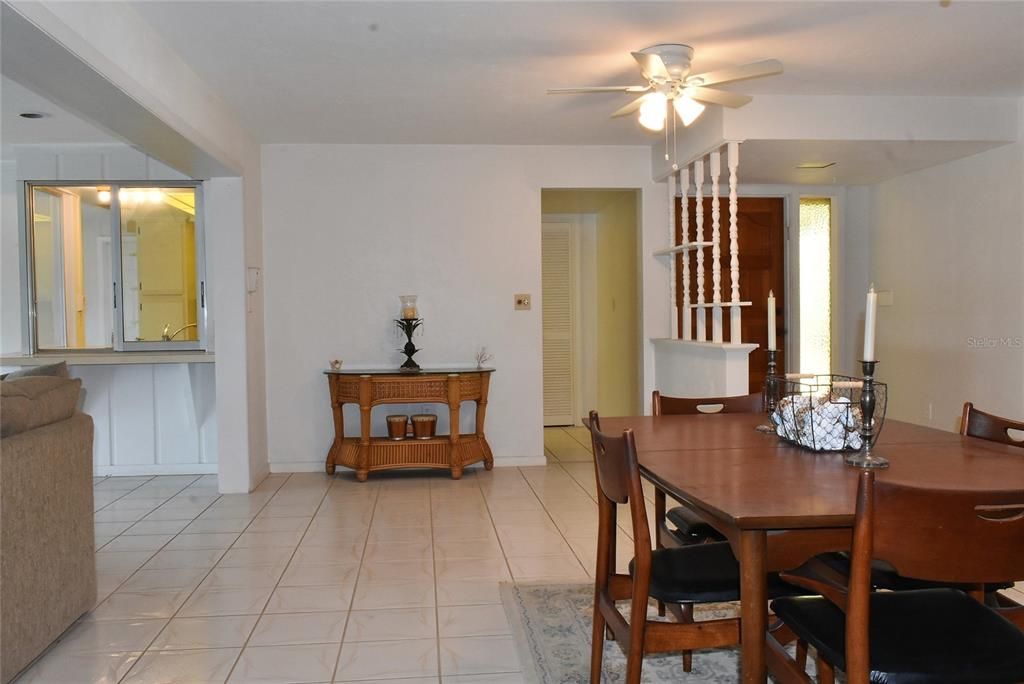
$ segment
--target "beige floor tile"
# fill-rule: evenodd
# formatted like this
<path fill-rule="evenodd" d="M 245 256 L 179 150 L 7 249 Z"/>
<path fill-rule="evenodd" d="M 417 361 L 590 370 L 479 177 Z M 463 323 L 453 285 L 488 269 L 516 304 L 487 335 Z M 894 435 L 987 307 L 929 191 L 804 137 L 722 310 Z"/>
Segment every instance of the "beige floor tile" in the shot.
<path fill-rule="evenodd" d="M 312 520 L 312 516 L 304 516 L 300 517 L 257 517 L 247 528 L 246 532 L 301 532 L 306 530 Z"/>
<path fill-rule="evenodd" d="M 103 552 L 140 551 L 149 551 L 154 552 L 159 550 L 174 538 L 174 534 L 158 534 L 156 535 L 122 535 L 113 539 L 103 547 Z"/>
<path fill-rule="evenodd" d="M 179 651 L 149 651 L 138 660 L 123 682 L 127 684 L 167 684 L 171 682 L 187 682 L 191 684 L 221 684 L 226 680 L 231 669 L 241 650 L 240 649 L 222 649 Z"/>
<path fill-rule="evenodd" d="M 375 527 L 369 529 L 368 542 L 372 543 L 381 542 L 417 542 L 431 537 L 430 532 L 422 528 L 410 527 Z"/>
<path fill-rule="evenodd" d="M 157 553 L 143 566 L 147 569 L 212 568 L 224 553 L 221 549 L 186 549 L 178 550 L 165 548 Z"/>
<path fill-rule="evenodd" d="M 367 537 L 367 530 L 363 528 L 342 528 L 338 529 L 321 529 L 306 532 L 300 544 L 305 547 L 312 546 L 334 546 L 365 542 Z"/>
<path fill-rule="evenodd" d="M 485 674 L 444 676 L 441 678 L 442 684 L 528 684 L 528 680 L 520 673 Z"/>
<path fill-rule="evenodd" d="M 122 620 L 102 621 L 82 620 L 64 634 L 55 648 L 59 648 L 63 654 L 72 653 L 94 653 L 139 652 L 144 651 L 167 623 L 166 619 L 152 619 L 148 620 Z"/>
<path fill-rule="evenodd" d="M 437 622 L 434 607 L 424 608 L 360 610 L 350 612 L 348 624 L 345 630 L 344 642 L 382 641 L 431 638 L 437 638 Z"/>
<path fill-rule="evenodd" d="M 257 621 L 258 615 L 242 616 L 176 617 L 170 621 L 150 648 L 157 650 L 171 650 L 242 647 Z"/>
<path fill-rule="evenodd" d="M 51 653 L 39 661 L 17 680 L 17 684 L 68 684 L 72 682 L 87 682 L 91 684 L 117 684 L 139 657 L 140 653 L 118 652 L 109 653 L 73 653 L 65 654 Z"/>
<path fill-rule="evenodd" d="M 318 586 L 279 587 L 274 591 L 266 608 L 266 613 L 280 613 L 331 612 L 349 610 L 353 588 L 351 582 L 338 585 Z"/>
<path fill-rule="evenodd" d="M 431 543 L 429 537 L 421 541 L 411 542 L 375 542 L 366 544 L 363 557 L 365 562 L 420 560 L 424 559 L 429 560 L 433 558 Z"/>
<path fill-rule="evenodd" d="M 499 590 L 501 580 L 448 580 L 438 579 L 436 587 L 438 606 L 452 606 L 497 603 L 501 602 Z"/>
<path fill-rule="evenodd" d="M 434 583 L 432 579 L 409 581 L 381 581 L 377 582 L 365 581 L 359 582 L 356 590 L 353 605 L 353 610 L 368 610 L 392 608 L 408 608 L 434 606 L 435 602 L 435 594 Z"/>
<path fill-rule="evenodd" d="M 359 563 L 351 563 L 323 564 L 298 564 L 294 563 L 288 567 L 280 581 L 280 585 L 284 587 L 295 586 L 322 586 L 340 584 L 351 584 L 355 580 L 360 567 Z"/>
<path fill-rule="evenodd" d="M 116 592 L 112 594 L 93 611 L 89 615 L 90 619 L 97 620 L 112 620 L 166 618 L 170 618 L 186 600 L 191 590 L 161 590 L 142 593 Z"/>
<path fill-rule="evenodd" d="M 209 533 L 179 534 L 164 548 L 171 550 L 225 550 L 233 544 L 239 535 L 235 533 L 213 532 Z"/>
<path fill-rule="evenodd" d="M 212 569 L 202 582 L 201 588 L 232 588 L 275 587 L 283 573 L 283 565 L 276 566 L 224 567 L 219 566 Z"/>
<path fill-rule="evenodd" d="M 437 561 L 435 566 L 438 580 L 482 579 L 510 580 L 509 570 L 504 558 L 477 558 L 475 559 L 446 559 Z"/>
<path fill-rule="evenodd" d="M 434 572 L 433 562 L 427 558 L 426 560 L 411 560 L 382 562 L 364 561 L 359 572 L 360 581 L 376 581 L 429 580 L 433 578 Z"/>
<path fill-rule="evenodd" d="M 379 681 L 402 678 L 436 676 L 438 670 L 437 657 L 437 641 L 433 639 L 421 639 L 423 640 L 344 643 L 339 657 L 335 680 L 340 682 L 355 681 Z"/>
<path fill-rule="evenodd" d="M 120 591 L 135 592 L 143 592 L 153 590 L 165 590 L 190 589 L 196 587 L 204 577 L 207 571 L 203 569 L 162 569 L 154 570 L 140 569 L 130 576 L 120 588 Z"/>
<path fill-rule="evenodd" d="M 217 588 L 209 587 L 197 589 L 180 610 L 179 615 L 183 617 L 192 617 L 261 614 L 273 590 L 271 587 Z"/>
<path fill-rule="evenodd" d="M 292 555 L 292 549 L 284 548 L 248 548 L 246 549 L 228 549 L 217 563 L 218 567 L 279 566 L 286 564 Z"/>
<path fill-rule="evenodd" d="M 488 605 L 450 606 L 439 607 L 437 611 L 439 636 L 444 637 L 481 636 L 506 635 L 511 633 L 506 614 L 503 605 L 496 604 Z"/>
<path fill-rule="evenodd" d="M 188 524 L 182 531 L 186 534 L 209 533 L 240 533 L 246 529 L 250 524 L 250 519 L 245 517 L 237 518 L 226 518 L 197 519 Z"/>
<path fill-rule="evenodd" d="M 585 570 L 572 553 L 568 555 L 560 556 L 508 557 L 508 562 L 511 569 L 513 578 L 517 580 L 558 579 L 576 579 L 585 580 L 587 576 Z"/>
<path fill-rule="evenodd" d="M 501 558 L 503 549 L 496 539 L 488 538 L 479 540 L 442 540 L 434 542 L 434 555 L 438 559 L 487 558 Z"/>
<path fill-rule="evenodd" d="M 323 682 L 329 680 L 333 673 L 339 649 L 338 644 L 303 644 L 293 645 L 247 647 L 243 652 L 229 680 L 230 683 L 261 684 L 299 684 Z"/>
<path fill-rule="evenodd" d="M 521 668 L 512 636 L 483 636 L 476 637 L 440 638 L 440 648 L 441 670 L 443 675 L 472 675 L 507 672 L 518 672 Z"/>
<path fill-rule="evenodd" d="M 363 543 L 341 543 L 336 546 L 300 546 L 295 552 L 293 562 L 300 564 L 314 564 L 358 562 L 362 559 Z"/>
<path fill-rule="evenodd" d="M 249 641 L 249 646 L 285 645 L 311 643 L 327 643 L 340 644 L 345 627 L 348 613 L 341 611 L 331 611 L 333 612 L 265 614 L 261 616 Z"/>
<path fill-rule="evenodd" d="M 297 546 L 302 535 L 302 530 L 267 532 L 255 532 L 246 530 L 233 545 L 234 549 L 251 548 L 293 548 Z"/>

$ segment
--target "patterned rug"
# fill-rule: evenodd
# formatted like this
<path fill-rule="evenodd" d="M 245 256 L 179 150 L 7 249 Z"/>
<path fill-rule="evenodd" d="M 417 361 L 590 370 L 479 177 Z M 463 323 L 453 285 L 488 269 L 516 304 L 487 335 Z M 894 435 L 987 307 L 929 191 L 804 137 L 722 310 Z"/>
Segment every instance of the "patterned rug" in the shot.
<path fill-rule="evenodd" d="M 593 597 L 593 586 L 582 584 L 507 584 L 501 586 L 502 600 L 517 643 L 525 681 L 534 684 L 585 684 L 589 682 Z M 653 684 L 668 682 L 731 684 L 739 681 L 739 661 L 737 648 L 694 651 L 692 672 L 683 672 L 681 655 L 675 654 L 645 657 L 642 682 Z M 602 681 L 611 684 L 625 681 L 625 658 L 620 647 L 609 639 L 605 641 Z M 694 614 L 697 620 L 730 617 L 737 613 L 737 604 L 721 603 L 697 607 Z M 650 616 L 657 620 L 656 611 L 652 601 Z"/>

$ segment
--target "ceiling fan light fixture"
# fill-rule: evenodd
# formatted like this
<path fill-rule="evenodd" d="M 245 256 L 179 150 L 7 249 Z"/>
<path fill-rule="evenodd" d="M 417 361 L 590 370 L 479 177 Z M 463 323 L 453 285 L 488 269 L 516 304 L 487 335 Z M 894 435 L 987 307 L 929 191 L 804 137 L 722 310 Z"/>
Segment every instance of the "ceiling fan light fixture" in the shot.
<path fill-rule="evenodd" d="M 705 105 L 691 98 L 689 95 L 684 94 L 680 97 L 675 99 L 673 103 L 674 107 L 684 126 L 688 127 L 703 113 L 706 107 Z"/>
<path fill-rule="evenodd" d="M 645 128 L 652 131 L 660 131 L 664 129 L 666 117 L 666 109 L 667 97 L 662 93 L 657 92 L 646 95 L 639 111 L 639 123 Z"/>

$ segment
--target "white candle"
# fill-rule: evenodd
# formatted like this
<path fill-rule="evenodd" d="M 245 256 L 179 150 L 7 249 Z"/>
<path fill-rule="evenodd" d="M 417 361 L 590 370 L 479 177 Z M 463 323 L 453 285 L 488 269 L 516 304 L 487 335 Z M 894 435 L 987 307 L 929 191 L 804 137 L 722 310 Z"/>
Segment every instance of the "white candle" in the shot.
<path fill-rule="evenodd" d="M 875 336 L 877 309 L 877 294 L 872 284 L 867 294 L 866 303 L 866 309 L 863 350 L 863 360 L 868 361 L 875 361 Z"/>
<path fill-rule="evenodd" d="M 767 301 L 768 338 L 768 344 L 767 349 L 772 351 L 776 350 L 776 317 L 775 313 L 776 307 L 773 291 L 770 290 Z"/>

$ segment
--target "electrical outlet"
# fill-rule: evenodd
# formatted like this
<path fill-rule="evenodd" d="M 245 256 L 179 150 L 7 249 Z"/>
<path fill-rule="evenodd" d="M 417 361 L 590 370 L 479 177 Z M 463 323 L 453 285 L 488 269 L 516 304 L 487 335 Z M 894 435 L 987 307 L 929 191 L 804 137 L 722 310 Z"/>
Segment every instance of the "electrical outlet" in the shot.
<path fill-rule="evenodd" d="M 528 294 L 515 294 L 514 296 L 515 310 L 531 310 L 531 296 Z"/>

